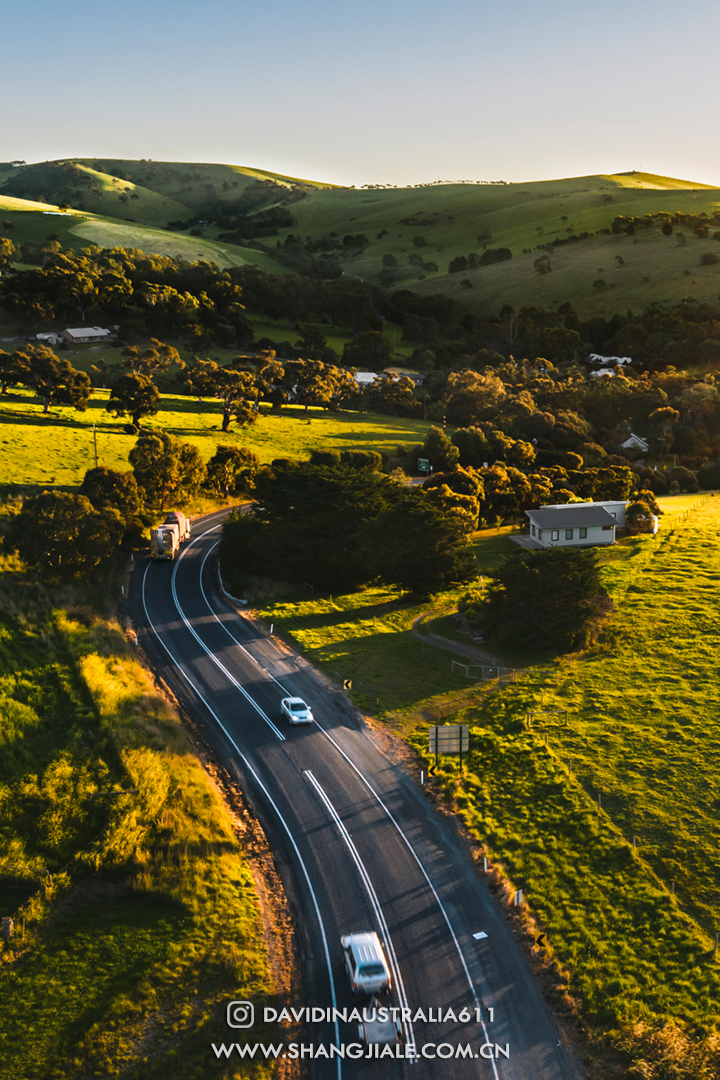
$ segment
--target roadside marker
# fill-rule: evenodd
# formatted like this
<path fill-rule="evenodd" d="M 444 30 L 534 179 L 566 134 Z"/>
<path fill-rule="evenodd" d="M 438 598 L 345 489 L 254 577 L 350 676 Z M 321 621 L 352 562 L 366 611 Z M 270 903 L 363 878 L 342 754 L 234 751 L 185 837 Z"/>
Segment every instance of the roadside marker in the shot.
<path fill-rule="evenodd" d="M 478 940 L 487 938 L 489 936 L 484 932 L 479 932 L 472 935 L 475 940 Z"/>

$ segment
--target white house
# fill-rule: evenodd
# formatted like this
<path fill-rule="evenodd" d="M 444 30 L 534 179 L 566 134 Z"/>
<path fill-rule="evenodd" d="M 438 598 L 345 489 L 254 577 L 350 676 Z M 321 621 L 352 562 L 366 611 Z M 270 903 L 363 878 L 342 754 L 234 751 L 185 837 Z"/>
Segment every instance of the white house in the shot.
<path fill-rule="evenodd" d="M 97 343 L 110 341 L 115 336 L 112 330 L 95 326 L 91 327 L 69 328 L 64 330 L 61 335 L 64 340 L 70 343 Z"/>
<path fill-rule="evenodd" d="M 548 505 L 526 512 L 530 523 L 529 535 L 511 538 L 521 546 L 530 549 L 544 549 L 549 547 L 592 546 L 608 545 L 614 543 L 616 526 L 625 524 L 625 501 L 606 501 L 552 505 Z"/>
<path fill-rule="evenodd" d="M 647 441 L 634 433 L 631 433 L 628 439 L 621 444 L 621 449 L 636 449 L 640 450 L 644 453 L 647 453 L 649 449 L 649 445 Z"/>
<path fill-rule="evenodd" d="M 36 340 L 46 345 L 57 345 L 62 339 L 60 334 L 55 332 L 41 332 L 36 335 Z"/>
<path fill-rule="evenodd" d="M 361 387 L 372 385 L 378 377 L 375 372 L 358 371 L 354 377 L 357 384 Z"/>

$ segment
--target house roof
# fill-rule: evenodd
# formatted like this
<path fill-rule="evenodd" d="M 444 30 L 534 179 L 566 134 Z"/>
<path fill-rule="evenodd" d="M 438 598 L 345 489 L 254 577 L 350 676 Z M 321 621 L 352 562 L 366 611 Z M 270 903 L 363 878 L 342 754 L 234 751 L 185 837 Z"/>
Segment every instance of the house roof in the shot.
<path fill-rule="evenodd" d="M 533 523 L 543 530 L 550 529 L 599 526 L 608 525 L 617 526 L 618 522 L 604 507 L 585 504 L 569 504 L 559 507 L 535 509 L 525 512 Z"/>
<path fill-rule="evenodd" d="M 92 337 L 99 336 L 108 336 L 111 334 L 111 330 L 98 327 L 89 327 L 74 328 L 67 328 L 66 332 L 76 337 L 79 336 Z"/>

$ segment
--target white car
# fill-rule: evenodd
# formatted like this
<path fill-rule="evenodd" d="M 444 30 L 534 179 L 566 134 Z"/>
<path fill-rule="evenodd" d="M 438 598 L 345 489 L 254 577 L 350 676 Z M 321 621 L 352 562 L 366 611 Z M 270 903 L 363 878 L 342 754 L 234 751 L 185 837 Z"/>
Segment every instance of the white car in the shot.
<path fill-rule="evenodd" d="M 313 713 L 304 700 L 298 697 L 290 697 L 281 700 L 281 713 L 288 720 L 290 724 L 305 724 L 314 722 Z"/>

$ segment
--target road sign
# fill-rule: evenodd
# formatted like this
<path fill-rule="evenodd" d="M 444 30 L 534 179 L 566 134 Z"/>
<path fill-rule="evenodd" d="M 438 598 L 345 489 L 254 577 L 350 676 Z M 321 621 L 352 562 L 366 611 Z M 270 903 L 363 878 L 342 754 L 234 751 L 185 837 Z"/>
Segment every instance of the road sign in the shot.
<path fill-rule="evenodd" d="M 343 687 L 344 691 L 350 691 L 352 688 L 352 680 L 350 679 L 345 679 L 343 682 Z"/>
<path fill-rule="evenodd" d="M 430 473 L 430 463 L 429 459 L 425 459 L 419 458 L 417 464 L 418 472 L 423 473 Z"/>
<path fill-rule="evenodd" d="M 469 752 L 469 732 L 468 725 L 434 725 L 429 728 L 429 752 L 435 754 L 459 754 Z"/>

